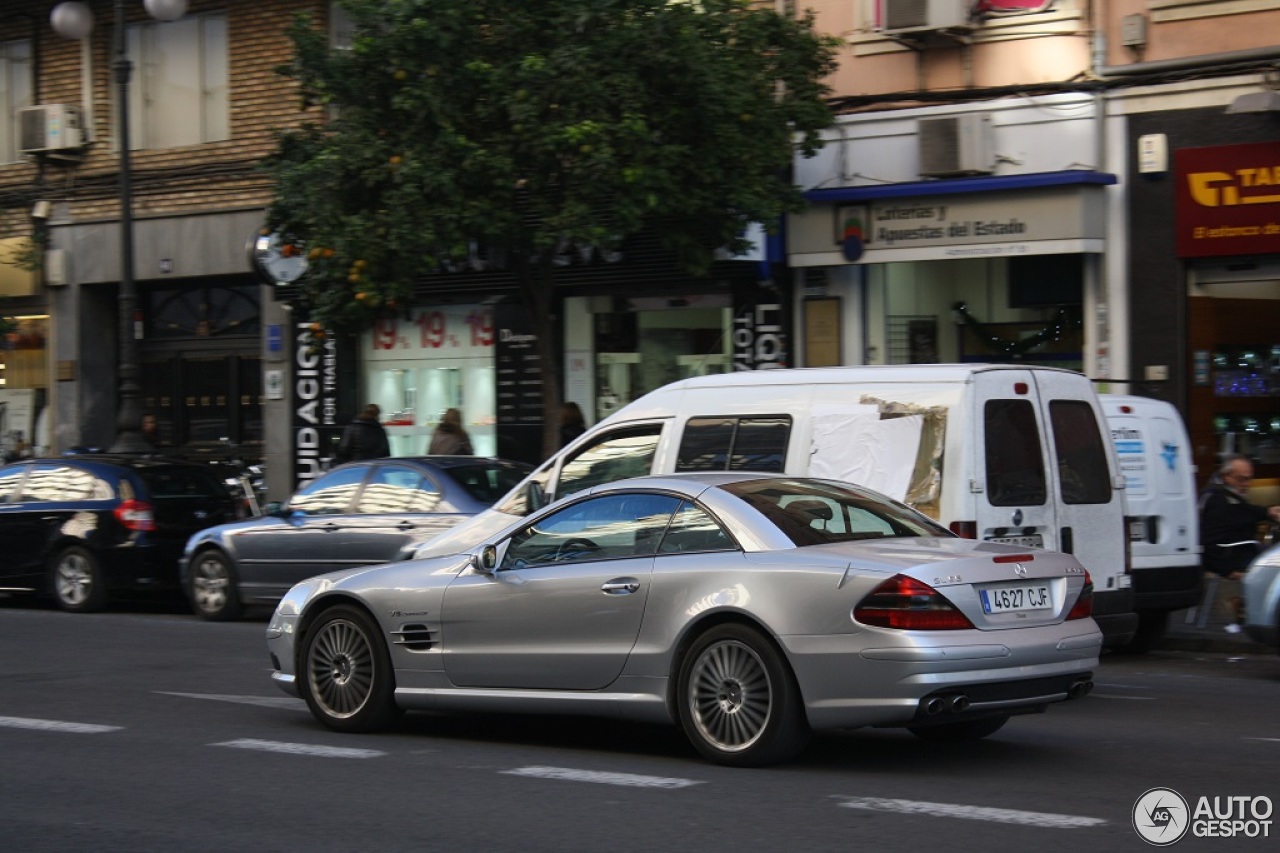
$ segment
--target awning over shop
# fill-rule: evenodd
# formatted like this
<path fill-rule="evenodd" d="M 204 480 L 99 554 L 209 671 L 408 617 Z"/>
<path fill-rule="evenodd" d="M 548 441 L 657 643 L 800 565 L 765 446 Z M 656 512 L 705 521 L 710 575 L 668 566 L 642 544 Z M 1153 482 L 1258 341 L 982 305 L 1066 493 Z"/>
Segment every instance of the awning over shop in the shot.
<path fill-rule="evenodd" d="M 966 194 L 1067 186 L 1096 185 L 1112 185 L 1119 182 L 1115 174 L 1088 170 L 1066 170 L 1057 172 L 941 179 L 868 186 L 810 189 L 803 196 L 812 203 L 839 203 L 910 197 Z"/>

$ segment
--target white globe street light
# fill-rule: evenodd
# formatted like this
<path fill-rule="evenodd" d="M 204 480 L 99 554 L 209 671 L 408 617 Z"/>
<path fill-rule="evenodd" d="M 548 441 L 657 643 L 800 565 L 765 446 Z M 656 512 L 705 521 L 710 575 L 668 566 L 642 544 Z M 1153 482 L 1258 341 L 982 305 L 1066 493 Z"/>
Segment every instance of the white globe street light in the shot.
<path fill-rule="evenodd" d="M 137 289 L 134 271 L 134 254 L 129 116 L 129 86 L 133 64 L 128 60 L 125 27 L 125 0 L 113 0 L 115 29 L 115 56 L 112 67 L 117 90 L 117 135 L 119 147 L 121 262 L 120 288 L 118 305 L 119 381 L 115 440 L 110 452 L 132 453 L 147 452 L 154 449 L 142 434 L 139 375 L 136 340 L 133 326 L 137 300 Z M 92 32 L 94 20 L 90 7 L 80 0 L 69 0 L 54 7 L 50 18 L 53 29 L 61 35 L 74 40 L 82 40 Z M 151 17 L 164 21 L 178 20 L 186 13 L 187 0 L 144 0 L 144 6 Z"/>

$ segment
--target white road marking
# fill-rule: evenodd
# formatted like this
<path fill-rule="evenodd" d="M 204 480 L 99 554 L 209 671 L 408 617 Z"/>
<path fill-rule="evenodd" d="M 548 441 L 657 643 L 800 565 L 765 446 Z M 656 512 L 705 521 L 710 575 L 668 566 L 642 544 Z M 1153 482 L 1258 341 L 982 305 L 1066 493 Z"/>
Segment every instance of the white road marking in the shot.
<path fill-rule="evenodd" d="M 1269 742 L 1280 742 L 1280 738 L 1272 737 L 1243 737 L 1244 740 L 1260 741 Z"/>
<path fill-rule="evenodd" d="M 372 758 L 384 756 L 388 753 L 376 750 L 335 747 L 307 744 L 269 741 L 256 739 L 239 739 L 209 745 L 217 746 L 310 756 L 344 758 Z"/>
<path fill-rule="evenodd" d="M 154 691 L 159 694 L 188 698 L 227 702 L 273 708 L 306 709 L 304 700 L 283 696 L 275 697 L 219 694 L 206 694 L 160 691 Z"/>
<path fill-rule="evenodd" d="M 676 789 L 702 784 L 701 781 L 678 778 L 649 776 L 623 773 L 591 771 L 557 767 L 541 766 L 529 766 L 500 772 L 504 774 L 538 778 L 637 787 Z"/>
<path fill-rule="evenodd" d="M 947 817 L 1053 828 L 1068 829 L 1106 825 L 1107 821 L 1103 819 L 1059 814 L 1035 812 L 947 803 L 940 803 L 869 797 L 841 797 L 840 805 L 849 808 L 940 817 Z"/>
<path fill-rule="evenodd" d="M 12 717 L 0 717 L 0 727 L 76 733 L 101 733 L 121 730 L 124 727 L 48 720 Z"/>

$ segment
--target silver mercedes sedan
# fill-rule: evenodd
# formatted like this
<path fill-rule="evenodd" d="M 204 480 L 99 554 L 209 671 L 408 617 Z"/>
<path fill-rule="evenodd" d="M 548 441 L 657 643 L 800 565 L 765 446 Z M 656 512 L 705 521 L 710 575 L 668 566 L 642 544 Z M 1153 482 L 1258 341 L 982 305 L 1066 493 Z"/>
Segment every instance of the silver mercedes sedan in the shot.
<path fill-rule="evenodd" d="M 877 493 L 834 481 L 748 473 L 716 472 L 625 480 L 573 494 L 528 516 L 467 553 L 340 571 L 302 581 L 282 598 L 266 631 L 276 682 L 287 693 L 304 698 L 317 720 L 337 731 L 362 732 L 387 728 L 405 709 L 580 713 L 678 724 L 698 751 L 719 764 L 754 767 L 788 760 L 803 748 L 811 731 L 871 726 L 904 728 L 925 739 L 967 740 L 990 736 L 1013 715 L 1041 712 L 1054 703 L 1088 693 L 1103 640 L 1091 614 L 1092 585 L 1085 569 L 1071 555 L 958 538 L 928 518 Z"/>

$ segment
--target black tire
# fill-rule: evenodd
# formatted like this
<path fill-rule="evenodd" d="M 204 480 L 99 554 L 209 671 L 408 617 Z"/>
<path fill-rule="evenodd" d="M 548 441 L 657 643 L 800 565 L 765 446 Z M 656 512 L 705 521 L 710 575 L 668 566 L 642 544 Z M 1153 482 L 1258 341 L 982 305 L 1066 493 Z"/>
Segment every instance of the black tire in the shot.
<path fill-rule="evenodd" d="M 225 553 L 215 550 L 206 550 L 195 555 L 189 567 L 187 586 L 188 598 L 195 613 L 204 619 L 211 621 L 231 621 L 239 619 L 244 611 L 238 588 L 238 575 L 232 562 Z"/>
<path fill-rule="evenodd" d="M 1112 651 L 1122 654 L 1143 654 L 1150 651 L 1156 646 L 1166 633 L 1169 615 L 1167 611 L 1140 611 L 1138 627 L 1135 634 L 1131 640 L 1123 645 L 1113 648 Z"/>
<path fill-rule="evenodd" d="M 57 553 L 51 561 L 50 572 L 50 584 L 53 595 L 60 608 L 69 612 L 98 612 L 106 606 L 107 591 L 100 563 L 96 556 L 85 547 L 71 546 Z"/>
<path fill-rule="evenodd" d="M 738 767 L 762 766 L 786 761 L 801 752 L 811 735 L 798 686 L 782 654 L 760 633 L 743 625 L 728 624 L 715 627 L 698 638 L 682 659 L 676 681 L 678 718 L 687 737 L 702 755 L 715 763 Z"/>
<path fill-rule="evenodd" d="M 374 621 L 365 611 L 350 605 L 338 605 L 322 613 L 307 631 L 298 667 L 298 680 L 303 697 L 315 718 L 331 729 L 342 732 L 371 732 L 388 728 L 403 712 L 394 702 L 394 678 L 387 648 Z"/>
<path fill-rule="evenodd" d="M 1004 726 L 1009 719 L 1009 715 L 1003 715 L 966 721 L 908 728 L 910 732 L 924 740 L 940 742 L 962 742 L 979 740 L 993 734 Z"/>

